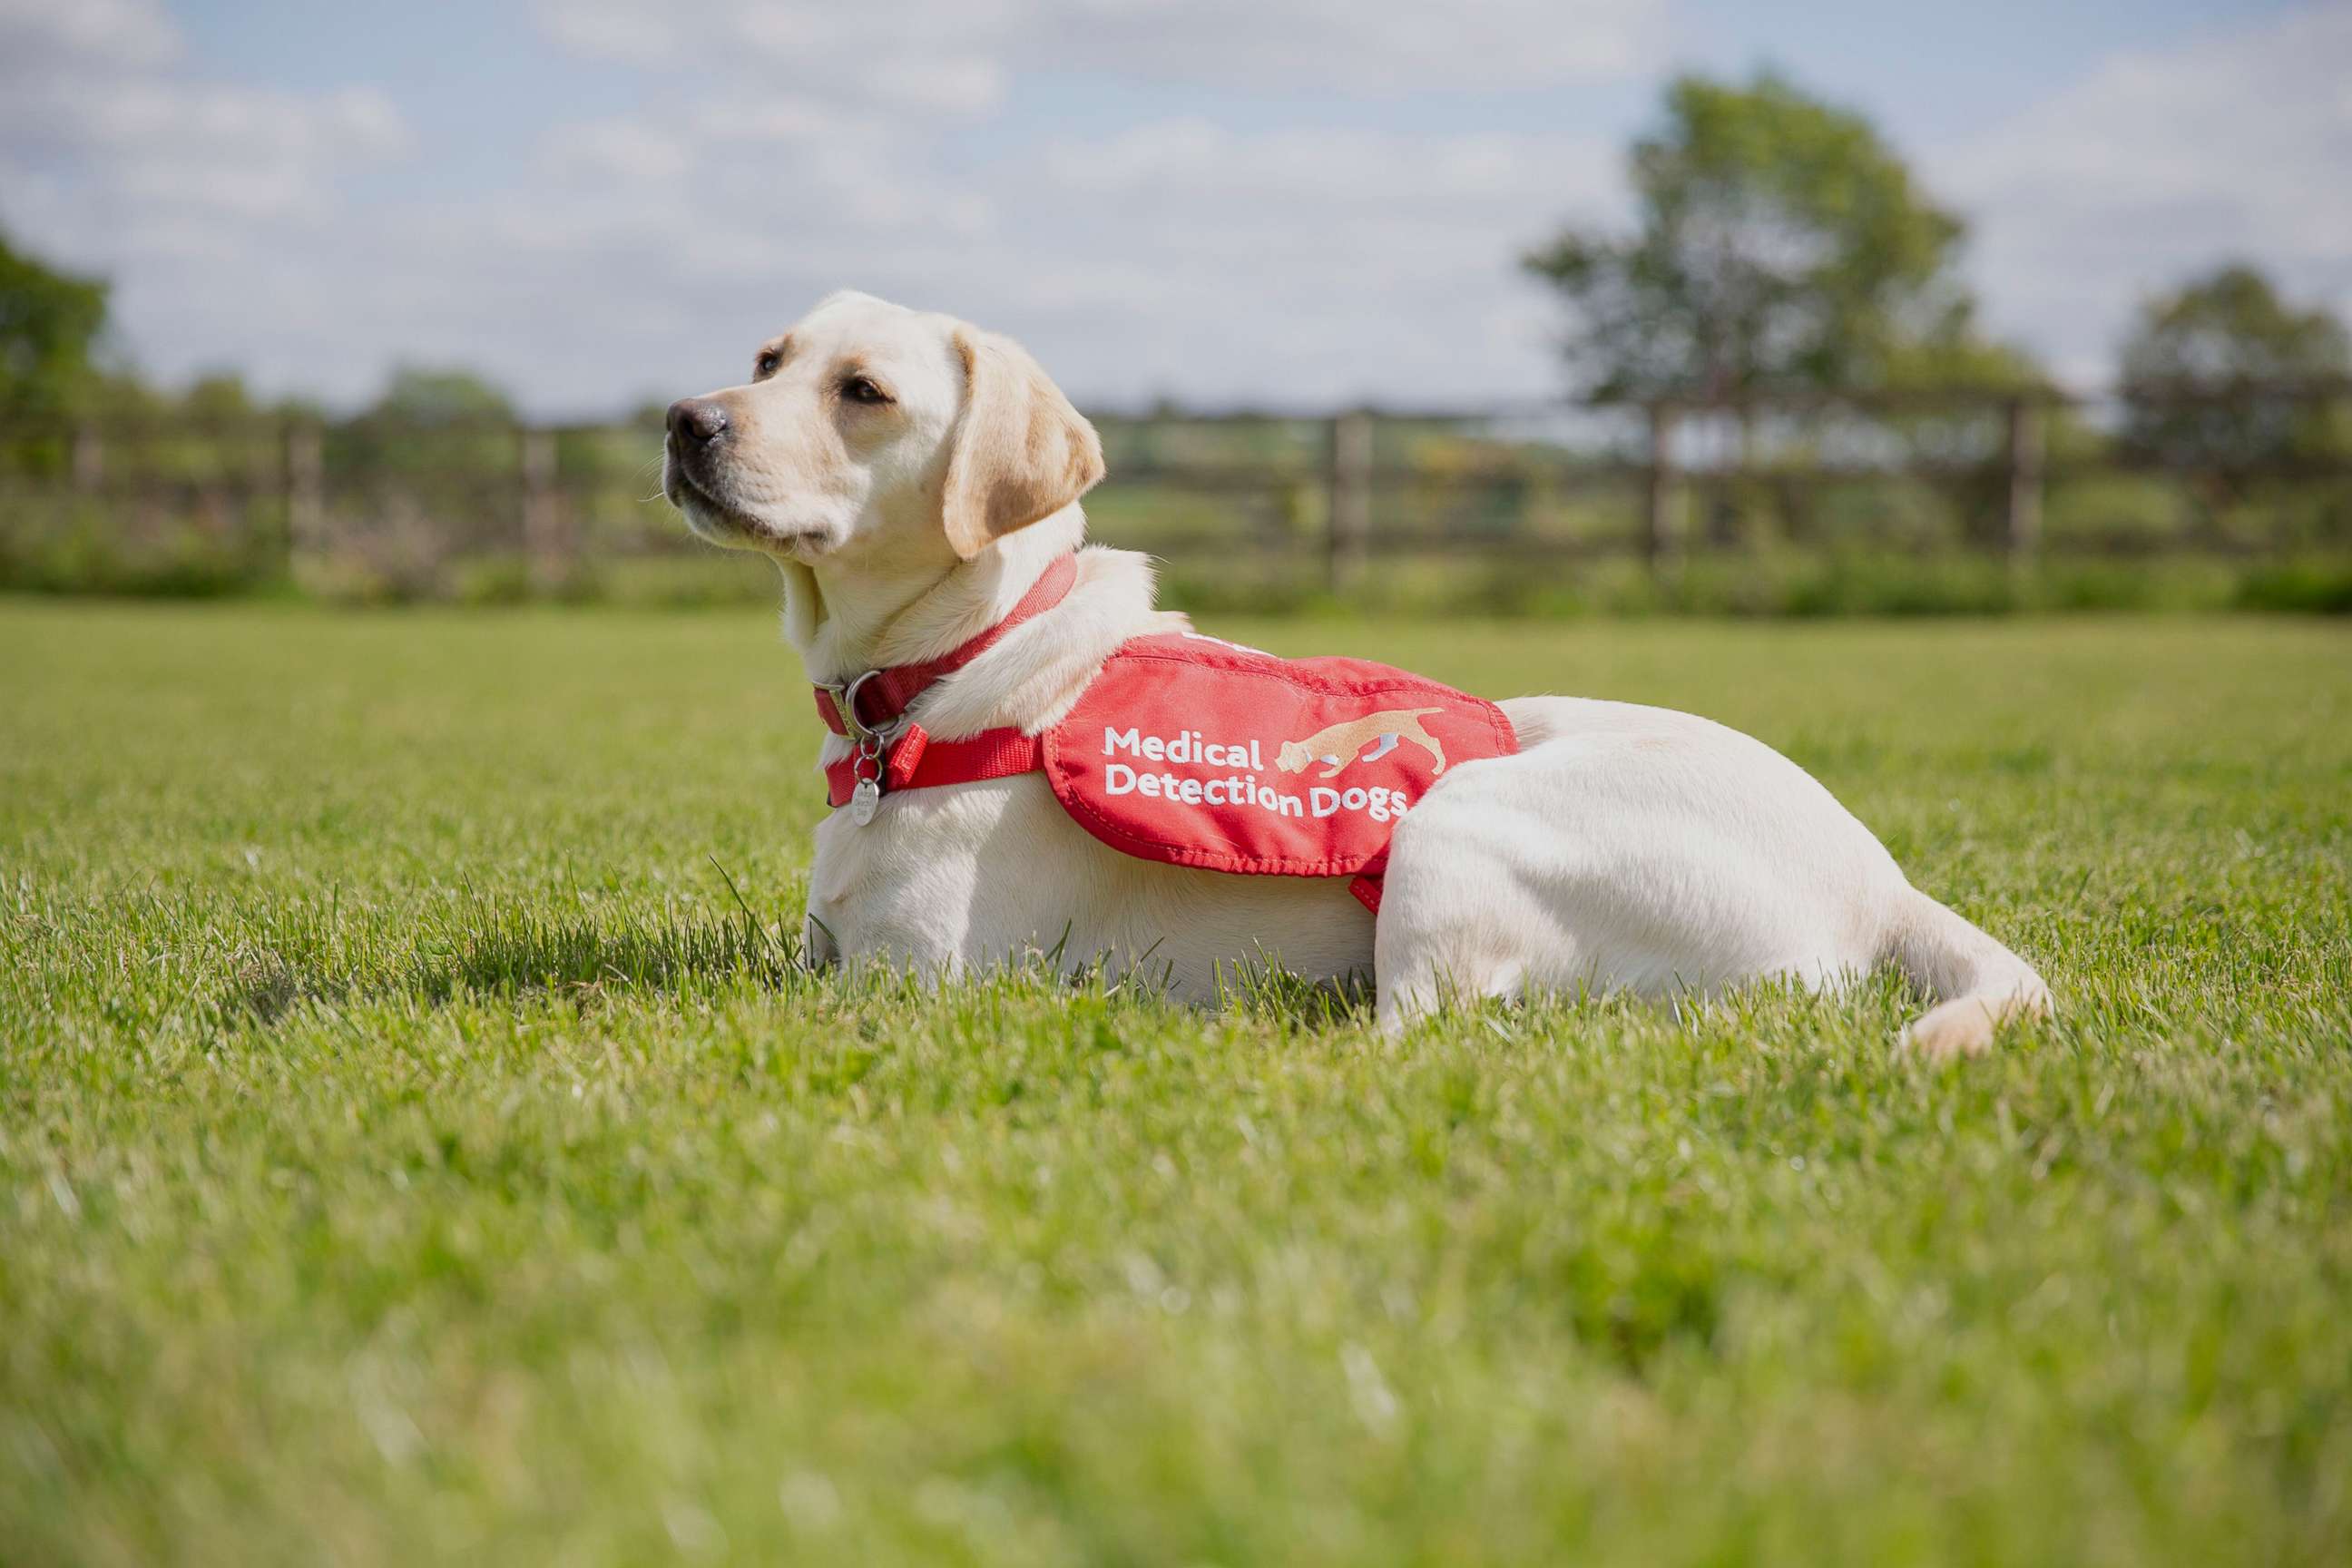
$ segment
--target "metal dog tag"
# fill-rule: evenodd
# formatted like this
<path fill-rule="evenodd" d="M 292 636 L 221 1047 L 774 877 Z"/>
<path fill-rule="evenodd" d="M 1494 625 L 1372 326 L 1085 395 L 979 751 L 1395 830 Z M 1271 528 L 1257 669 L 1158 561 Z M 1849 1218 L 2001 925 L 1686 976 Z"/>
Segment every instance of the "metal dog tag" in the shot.
<path fill-rule="evenodd" d="M 854 824 L 861 827 L 870 823 L 877 811 L 882 794 L 877 783 L 872 778 L 860 778 L 856 782 L 848 806 L 849 814 Z"/>

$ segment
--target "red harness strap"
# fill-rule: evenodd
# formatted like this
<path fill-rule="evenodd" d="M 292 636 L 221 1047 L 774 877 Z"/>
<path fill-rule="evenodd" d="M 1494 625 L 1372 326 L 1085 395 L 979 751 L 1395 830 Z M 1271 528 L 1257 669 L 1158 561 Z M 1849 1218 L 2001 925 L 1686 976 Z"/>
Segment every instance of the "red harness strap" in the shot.
<path fill-rule="evenodd" d="M 962 784 L 1040 771 L 1043 765 L 1042 740 L 1012 728 L 992 730 L 961 740 L 933 741 L 919 725 L 910 723 L 889 749 L 880 783 L 885 795 L 906 789 Z M 858 777 L 859 753 L 853 753 L 825 766 L 829 805 L 840 808 L 851 800 Z"/>
<path fill-rule="evenodd" d="M 970 664 L 1016 627 L 1058 605 L 1076 583 L 1076 555 L 1056 557 L 1005 618 L 938 659 L 872 671 L 839 686 L 816 685 L 814 695 L 820 716 L 833 733 L 853 739 L 888 734 L 908 709 L 929 686 Z M 919 725 L 909 722 L 886 742 L 878 764 L 857 750 L 825 767 L 829 804 L 837 808 L 851 801 L 863 766 L 886 794 L 907 788 L 961 784 L 1033 772 L 1042 767 L 1042 742 L 1012 728 L 991 730 L 960 740 L 934 742 Z"/>

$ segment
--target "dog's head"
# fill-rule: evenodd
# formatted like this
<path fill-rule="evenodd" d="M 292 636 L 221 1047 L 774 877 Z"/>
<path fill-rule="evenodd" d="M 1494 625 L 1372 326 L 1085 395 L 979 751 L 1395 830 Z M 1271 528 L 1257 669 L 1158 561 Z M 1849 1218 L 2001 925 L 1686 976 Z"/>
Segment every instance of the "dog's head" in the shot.
<path fill-rule="evenodd" d="M 1304 770 L 1313 759 L 1305 744 L 1297 741 L 1282 742 L 1277 756 L 1277 767 L 1285 773 L 1297 773 Z"/>
<path fill-rule="evenodd" d="M 758 349 L 750 383 L 677 403 L 668 409 L 663 490 L 700 536 L 813 565 L 830 556 L 971 557 L 1003 535 L 1064 510 L 1104 476 L 1098 437 L 1028 354 L 1012 341 L 938 314 L 913 311 L 860 293 L 830 295 L 793 328 Z"/>

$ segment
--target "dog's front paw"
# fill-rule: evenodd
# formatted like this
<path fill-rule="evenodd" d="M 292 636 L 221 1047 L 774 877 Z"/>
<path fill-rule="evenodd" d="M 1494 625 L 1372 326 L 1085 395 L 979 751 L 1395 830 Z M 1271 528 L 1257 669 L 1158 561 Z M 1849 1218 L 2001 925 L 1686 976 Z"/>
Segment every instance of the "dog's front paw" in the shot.
<path fill-rule="evenodd" d="M 1938 1063 L 1983 1055 L 1991 1047 L 1998 1021 L 1994 1011 L 1978 997 L 1964 997 L 1938 1005 L 1905 1028 L 1895 1042 L 1898 1055 L 1913 1055 Z"/>

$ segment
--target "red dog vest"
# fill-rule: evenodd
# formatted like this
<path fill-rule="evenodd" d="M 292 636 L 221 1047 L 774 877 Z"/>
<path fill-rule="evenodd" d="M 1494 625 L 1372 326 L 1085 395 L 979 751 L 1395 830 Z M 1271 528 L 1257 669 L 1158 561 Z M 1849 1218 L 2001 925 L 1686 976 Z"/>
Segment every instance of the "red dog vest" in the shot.
<path fill-rule="evenodd" d="M 1451 767 L 1517 750 L 1511 724 L 1496 705 L 1410 673 L 1369 661 L 1331 658 L 1291 660 L 1192 633 L 1138 637 L 1117 649 L 1066 716 L 1036 737 L 1009 729 L 940 742 L 911 723 L 897 728 L 895 713 L 932 680 L 966 662 L 1013 625 L 1056 604 L 1069 584 L 1058 565 L 1007 621 L 944 660 L 874 678 L 890 714 L 843 713 L 866 705 L 862 690 L 819 688 L 819 708 L 832 728 L 860 742 L 860 749 L 828 772 L 835 806 L 901 790 L 1040 771 L 1073 820 L 1103 843 L 1139 858 L 1233 873 L 1352 878 L 1351 892 L 1376 911 L 1391 833 L 1406 811 Z"/>

